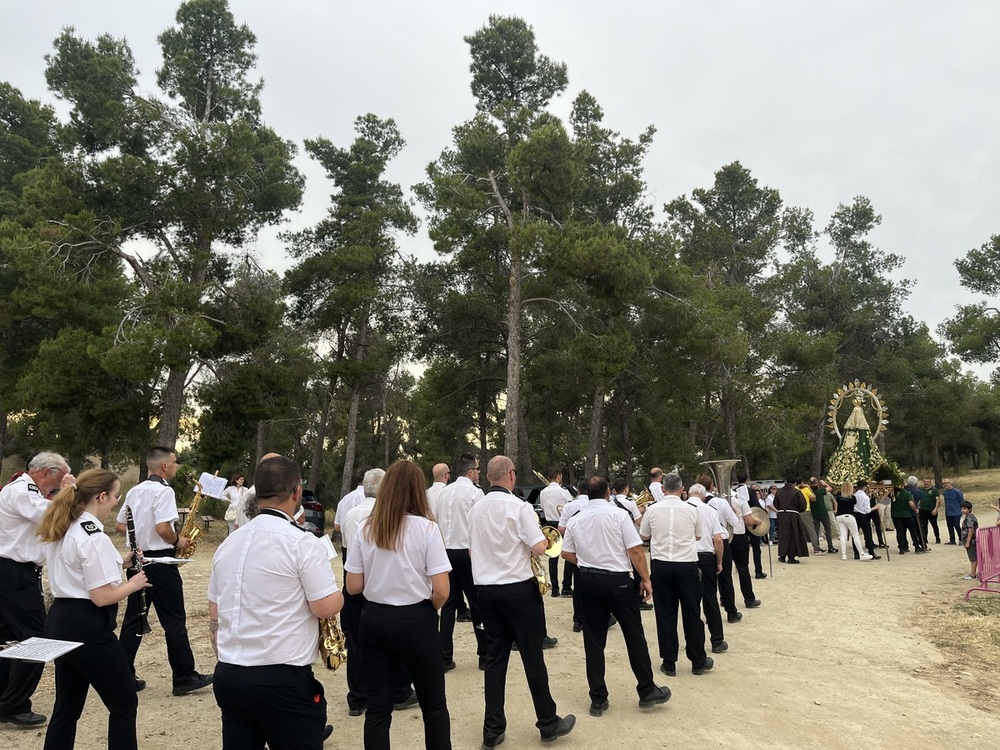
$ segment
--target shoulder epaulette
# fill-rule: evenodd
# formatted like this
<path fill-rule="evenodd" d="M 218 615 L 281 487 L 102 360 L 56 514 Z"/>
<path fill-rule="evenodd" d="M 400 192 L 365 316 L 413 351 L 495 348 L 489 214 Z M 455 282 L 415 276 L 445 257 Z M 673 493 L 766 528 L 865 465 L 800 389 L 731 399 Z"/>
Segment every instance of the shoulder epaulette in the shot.
<path fill-rule="evenodd" d="M 94 522 L 87 520 L 89 521 L 84 521 L 80 524 L 84 531 L 89 535 L 98 534 L 103 532 Z"/>

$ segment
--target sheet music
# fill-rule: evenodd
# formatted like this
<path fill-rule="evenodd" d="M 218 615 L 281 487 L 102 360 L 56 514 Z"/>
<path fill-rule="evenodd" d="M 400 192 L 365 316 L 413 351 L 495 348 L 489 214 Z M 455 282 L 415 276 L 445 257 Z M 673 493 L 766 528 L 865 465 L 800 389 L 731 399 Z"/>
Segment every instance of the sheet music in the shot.
<path fill-rule="evenodd" d="M 202 486 L 202 492 L 203 496 L 211 497 L 217 499 L 222 499 L 222 494 L 226 487 L 228 478 L 215 476 L 204 471 L 198 479 Z"/>
<path fill-rule="evenodd" d="M 57 640 L 38 637 L 31 637 L 14 646 L 0 650 L 0 658 L 4 658 L 41 663 L 53 660 L 77 648 L 83 644 L 79 642 Z"/>
<path fill-rule="evenodd" d="M 162 557 L 153 557 L 143 558 L 143 565 L 155 564 L 180 565 L 188 563 L 192 561 L 191 559 L 179 558 L 166 556 Z"/>

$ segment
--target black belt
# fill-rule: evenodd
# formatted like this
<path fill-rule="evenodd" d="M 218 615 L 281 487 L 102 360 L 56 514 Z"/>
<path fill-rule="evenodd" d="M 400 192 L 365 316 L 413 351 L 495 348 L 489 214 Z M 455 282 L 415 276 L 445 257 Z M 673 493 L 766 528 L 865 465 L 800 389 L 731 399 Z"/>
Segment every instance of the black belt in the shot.
<path fill-rule="evenodd" d="M 31 570 L 40 574 L 43 566 L 30 562 L 23 562 L 17 561 L 4 557 L 0 557 L 0 562 L 19 567 L 26 567 L 31 569 Z"/>
<path fill-rule="evenodd" d="M 580 571 L 590 574 L 594 574 L 608 576 L 631 576 L 631 571 L 626 572 L 620 571 L 612 571 L 601 569 L 580 566 Z"/>
<path fill-rule="evenodd" d="M 148 557 L 152 558 L 161 557 L 172 557 L 175 552 L 175 548 L 166 548 L 168 549 L 150 550 L 144 550 L 142 553 L 143 557 Z"/>

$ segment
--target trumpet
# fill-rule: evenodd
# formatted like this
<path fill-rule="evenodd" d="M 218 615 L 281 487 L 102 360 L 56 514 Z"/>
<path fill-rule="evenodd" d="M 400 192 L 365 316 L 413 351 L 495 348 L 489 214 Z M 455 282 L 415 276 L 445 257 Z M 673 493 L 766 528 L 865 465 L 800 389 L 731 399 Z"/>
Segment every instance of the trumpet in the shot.
<path fill-rule="evenodd" d="M 547 542 L 547 547 L 543 554 L 550 558 L 558 558 L 561 553 L 563 538 L 557 529 L 551 527 L 541 526 L 541 531 Z M 551 585 L 549 581 L 543 564 L 540 558 L 532 555 L 530 559 L 533 575 L 539 592 L 543 596 L 551 590 Z"/>

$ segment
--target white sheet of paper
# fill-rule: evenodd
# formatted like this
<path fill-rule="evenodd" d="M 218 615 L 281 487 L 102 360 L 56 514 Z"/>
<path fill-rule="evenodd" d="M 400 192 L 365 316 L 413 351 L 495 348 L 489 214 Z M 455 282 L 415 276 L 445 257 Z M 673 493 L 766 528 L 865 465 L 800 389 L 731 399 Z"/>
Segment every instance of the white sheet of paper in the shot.
<path fill-rule="evenodd" d="M 144 558 L 144 565 L 156 563 L 157 564 L 176 565 L 180 565 L 188 563 L 192 561 L 191 559 L 187 559 L 171 557 L 151 557 L 147 558 Z"/>
<path fill-rule="evenodd" d="M 222 494 L 225 489 L 228 482 L 226 477 L 221 477 L 215 476 L 204 471 L 199 478 L 202 488 L 202 495 L 218 499 L 222 499 Z"/>
<path fill-rule="evenodd" d="M 4 649 L 0 653 L 0 658 L 4 658 L 43 663 L 53 660 L 77 648 L 83 644 L 79 642 L 57 640 L 38 637 L 31 637 L 14 646 Z"/>

